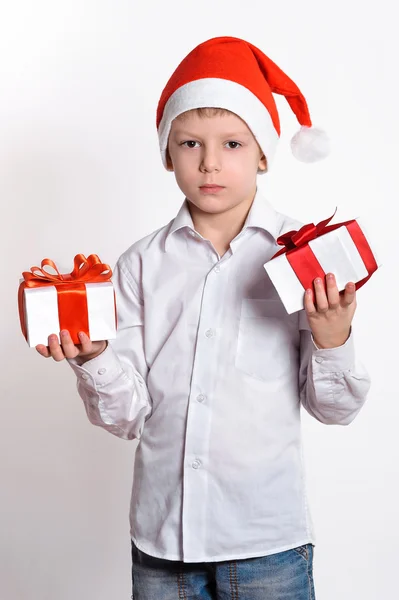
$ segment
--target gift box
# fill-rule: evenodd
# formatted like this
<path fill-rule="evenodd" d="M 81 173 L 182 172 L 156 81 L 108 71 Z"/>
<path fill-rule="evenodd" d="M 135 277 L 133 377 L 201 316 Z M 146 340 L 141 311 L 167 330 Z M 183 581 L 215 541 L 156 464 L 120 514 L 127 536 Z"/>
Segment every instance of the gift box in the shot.
<path fill-rule="evenodd" d="M 92 341 L 107 340 L 116 338 L 116 309 L 114 289 L 111 280 L 112 272 L 109 265 L 102 263 L 97 255 L 92 254 L 86 258 L 82 253 L 74 257 L 74 270 L 70 273 L 61 275 L 52 259 L 44 259 L 39 267 L 32 267 L 30 271 L 22 272 L 23 278 L 20 283 L 18 294 L 19 313 L 22 332 L 31 348 L 39 344 L 48 345 L 48 335 L 57 334 L 64 329 L 69 331 L 74 343 L 80 343 L 77 332 L 84 331 Z M 51 267 L 56 274 L 49 273 L 44 267 Z"/>
<path fill-rule="evenodd" d="M 321 277 L 324 282 L 325 275 L 329 272 L 334 273 L 339 291 L 343 290 L 348 282 L 356 283 L 356 289 L 362 287 L 380 265 L 361 220 L 355 219 L 341 223 L 328 225 L 335 214 L 316 225 L 312 223 L 305 225 L 297 231 L 290 231 L 278 238 L 277 243 L 283 247 L 264 266 L 279 295 L 281 300 L 289 314 L 304 309 L 304 291 L 309 288 L 314 289 L 313 282 L 316 277 Z"/>

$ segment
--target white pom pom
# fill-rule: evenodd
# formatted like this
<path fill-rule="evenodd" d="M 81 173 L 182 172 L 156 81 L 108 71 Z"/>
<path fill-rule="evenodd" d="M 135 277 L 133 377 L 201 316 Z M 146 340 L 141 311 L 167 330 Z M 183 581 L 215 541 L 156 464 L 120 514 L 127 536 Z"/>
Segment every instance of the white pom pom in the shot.
<path fill-rule="evenodd" d="M 326 158 L 330 152 L 330 142 L 326 133 L 321 129 L 313 127 L 302 126 L 300 130 L 295 134 L 291 141 L 291 147 L 294 157 L 299 160 L 306 163 L 311 163 Z"/>

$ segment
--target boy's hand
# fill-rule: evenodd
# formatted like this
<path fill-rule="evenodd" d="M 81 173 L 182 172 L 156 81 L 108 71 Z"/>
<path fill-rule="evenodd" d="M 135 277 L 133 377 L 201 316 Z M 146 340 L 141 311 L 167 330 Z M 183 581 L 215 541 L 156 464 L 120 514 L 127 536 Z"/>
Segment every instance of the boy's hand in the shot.
<path fill-rule="evenodd" d="M 349 337 L 351 324 L 356 308 L 356 289 L 354 283 L 348 283 L 344 291 L 340 293 L 336 284 L 335 276 L 331 273 L 326 274 L 326 282 L 327 294 L 324 288 L 324 282 L 320 279 L 315 279 L 314 284 L 315 292 L 312 290 L 306 290 L 304 303 L 305 309 L 312 332 L 313 338 L 316 344 L 320 348 L 333 348 L 343 345 Z"/>
<path fill-rule="evenodd" d="M 88 336 L 82 332 L 79 333 L 81 344 L 76 345 L 74 344 L 68 331 L 65 330 L 60 332 L 61 345 L 59 342 L 57 335 L 53 334 L 48 337 L 48 346 L 42 345 L 37 345 L 36 349 L 42 356 L 47 358 L 51 357 L 58 362 L 66 358 L 74 358 L 78 357 L 82 358 L 85 362 L 94 358 L 103 352 L 107 346 L 107 341 L 98 341 L 92 342 Z"/>

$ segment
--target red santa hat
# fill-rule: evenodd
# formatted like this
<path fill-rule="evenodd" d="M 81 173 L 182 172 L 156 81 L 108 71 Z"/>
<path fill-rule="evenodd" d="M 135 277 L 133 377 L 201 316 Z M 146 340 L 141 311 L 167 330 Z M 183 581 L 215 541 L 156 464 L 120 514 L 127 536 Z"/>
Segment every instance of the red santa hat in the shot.
<path fill-rule="evenodd" d="M 314 162 L 329 155 L 329 141 L 324 131 L 313 127 L 306 100 L 295 83 L 257 47 L 241 39 L 232 37 L 216 37 L 202 43 L 192 50 L 177 67 L 163 90 L 158 104 L 156 121 L 163 164 L 166 168 L 166 153 L 172 121 L 179 115 L 189 110 L 204 107 L 213 107 L 226 109 L 234 113 L 246 122 L 260 146 L 270 165 L 276 149 L 280 134 L 280 121 L 273 93 L 285 96 L 301 127 L 290 143 L 295 157 L 304 162 Z"/>

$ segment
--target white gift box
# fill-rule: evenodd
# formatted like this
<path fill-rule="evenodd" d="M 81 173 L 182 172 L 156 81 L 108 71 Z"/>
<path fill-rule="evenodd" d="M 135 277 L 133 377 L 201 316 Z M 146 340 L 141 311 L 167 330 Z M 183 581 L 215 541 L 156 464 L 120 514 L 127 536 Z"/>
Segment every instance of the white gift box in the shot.
<path fill-rule="evenodd" d="M 342 226 L 310 241 L 308 244 L 321 266 L 325 274 L 329 272 L 334 273 L 339 291 L 343 290 L 348 282 L 356 283 L 368 276 L 368 271 L 358 250 L 346 226 Z M 275 287 L 286 310 L 289 314 L 304 309 L 304 295 L 305 291 L 300 281 L 288 260 L 285 253 L 267 262 L 264 267 Z M 378 266 L 380 266 L 378 259 L 364 228 L 364 224 L 360 220 L 356 219 L 368 242 Z"/>
<path fill-rule="evenodd" d="M 28 346 L 33 347 L 39 344 L 48 345 L 48 335 L 53 334 L 59 334 L 60 328 L 57 291 L 55 286 L 44 286 L 24 289 L 24 309 Z M 85 283 L 88 312 L 89 336 L 92 341 L 107 340 L 116 338 L 116 326 L 114 288 L 111 281 L 97 283 Z"/>

